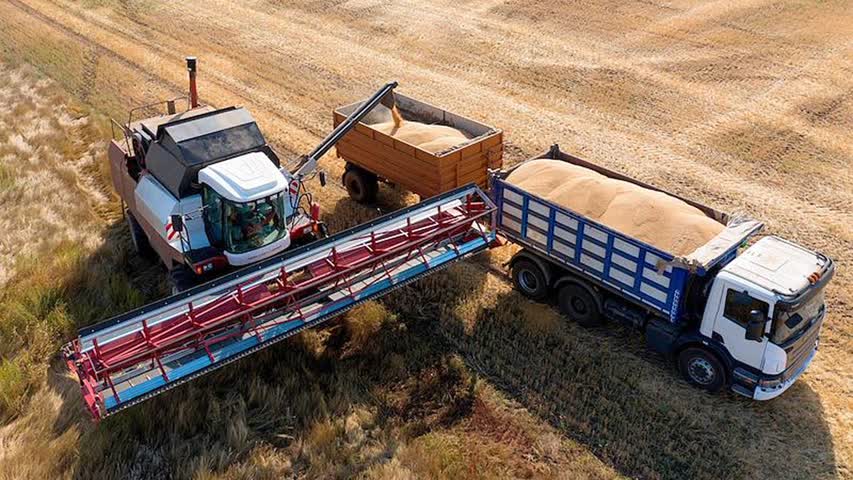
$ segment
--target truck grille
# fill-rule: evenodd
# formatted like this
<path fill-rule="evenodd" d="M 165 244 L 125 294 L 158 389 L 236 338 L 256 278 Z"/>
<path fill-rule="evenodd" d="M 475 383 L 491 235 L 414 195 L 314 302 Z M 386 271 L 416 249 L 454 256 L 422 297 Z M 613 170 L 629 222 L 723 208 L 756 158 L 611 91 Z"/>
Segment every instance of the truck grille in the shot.
<path fill-rule="evenodd" d="M 802 366 L 807 360 L 814 349 L 823 321 L 823 314 L 820 319 L 815 322 L 803 336 L 795 341 L 792 345 L 785 347 L 787 355 L 787 366 L 782 376 L 782 382 L 786 381 L 791 376 L 799 372 Z"/>

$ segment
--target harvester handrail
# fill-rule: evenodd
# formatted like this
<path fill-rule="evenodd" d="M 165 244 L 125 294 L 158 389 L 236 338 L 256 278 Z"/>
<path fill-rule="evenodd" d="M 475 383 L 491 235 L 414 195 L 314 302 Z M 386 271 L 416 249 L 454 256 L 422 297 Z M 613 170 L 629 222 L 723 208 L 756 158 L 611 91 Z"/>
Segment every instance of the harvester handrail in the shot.
<path fill-rule="evenodd" d="M 127 126 L 121 124 L 116 120 L 114 118 L 110 118 L 111 136 L 113 140 L 119 140 L 116 134 L 116 129 L 117 127 L 122 134 L 122 137 L 125 143 L 126 150 L 129 154 L 133 154 L 131 147 L 128 130 Z"/>
<path fill-rule="evenodd" d="M 189 110 L 189 100 L 187 96 L 179 96 L 169 99 L 161 100 L 147 104 L 137 106 L 133 108 L 128 111 L 128 116 L 127 125 L 128 127 L 132 123 L 134 114 L 138 111 L 151 108 L 156 107 L 163 105 L 167 105 L 179 101 L 184 101 L 187 103 L 187 107 L 184 109 L 185 111 Z"/>

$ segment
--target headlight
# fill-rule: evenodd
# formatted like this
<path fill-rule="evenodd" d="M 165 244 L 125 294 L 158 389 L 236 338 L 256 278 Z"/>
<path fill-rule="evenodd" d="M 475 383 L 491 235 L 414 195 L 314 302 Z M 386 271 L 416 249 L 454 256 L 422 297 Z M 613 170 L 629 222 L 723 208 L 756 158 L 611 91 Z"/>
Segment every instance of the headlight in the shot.
<path fill-rule="evenodd" d="M 782 382 L 780 377 L 776 377 L 778 378 L 770 379 L 763 379 L 759 381 L 759 387 L 766 388 L 774 388 L 779 386 Z"/>

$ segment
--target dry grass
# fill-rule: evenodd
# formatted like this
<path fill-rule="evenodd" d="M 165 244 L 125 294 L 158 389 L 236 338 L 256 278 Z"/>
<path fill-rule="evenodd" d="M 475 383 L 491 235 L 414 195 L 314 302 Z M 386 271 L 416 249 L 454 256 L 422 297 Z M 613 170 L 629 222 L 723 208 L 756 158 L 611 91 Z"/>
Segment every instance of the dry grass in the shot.
<path fill-rule="evenodd" d="M 4 93 L 10 106 L 1 119 L 5 136 L 18 144 L 2 165 L 18 168 L 5 198 L 10 206 L 2 220 L 10 223 L 23 206 L 40 202 L 39 216 L 47 210 L 77 211 L 82 217 L 56 216 L 61 220 L 45 226 L 32 219 L 42 243 L 19 250 L 9 265 L 0 305 L 0 478 L 280 478 L 287 475 L 314 478 L 370 477 L 455 478 L 485 478 L 490 472 L 547 471 L 549 467 L 537 459 L 516 461 L 508 451 L 486 452 L 482 446 L 465 446 L 473 405 L 501 405 L 505 400 L 493 392 L 477 393 L 477 380 L 435 331 L 437 310 L 421 306 L 403 323 L 386 305 L 368 301 L 326 329 L 309 332 L 243 362 L 237 369 L 227 369 L 94 427 L 84 415 L 76 383 L 56 355 L 60 345 L 78 328 L 163 295 L 162 274 L 156 265 L 128 256 L 128 241 L 115 199 L 107 193 L 103 153 L 88 143 L 103 134 L 81 108 L 62 129 L 60 121 L 74 106 L 62 91 L 25 66 L 13 69 L 2 65 L 0 72 L 17 91 Z M 396 303 L 415 302 L 436 305 L 441 292 L 427 289 L 419 297 L 400 292 Z M 343 223 L 357 214 L 368 218 L 376 213 L 341 202 L 337 217 Z M 583 451 L 583 447 L 559 438 L 552 428 L 539 425 L 556 441 L 554 449 Z M 2 239 L 10 244 L 27 242 L 30 233 L 9 229 Z M 30 147 L 31 131 L 39 130 L 23 119 L 40 119 L 46 133 Z M 587 453 L 590 471 L 608 470 Z M 18 190 L 18 182 L 28 182 L 31 187 Z M 29 171 L 20 165 L 41 165 Z"/>
<path fill-rule="evenodd" d="M 586 331 L 564 322 L 550 309 L 529 305 L 480 265 L 508 259 L 511 247 L 495 251 L 403 290 L 332 328 L 311 333 L 130 410 L 93 429 L 82 418 L 72 381 L 35 354 L 30 368 L 18 363 L 28 349 L 4 350 L 1 379 L 7 416 L 0 430 L 0 476 L 42 478 L 71 476 L 153 478 L 165 471 L 180 477 L 216 478 L 345 477 L 604 477 L 622 474 L 652 478 L 719 477 L 839 478 L 853 475 L 850 372 L 853 367 L 853 276 L 843 266 L 853 261 L 851 198 L 851 13 L 846 2 L 565 2 L 554 1 L 390 2 L 139 2 L 15 1 L 0 3 L 0 50 L 9 62 L 33 64 L 81 102 L 118 116 L 126 106 L 173 95 L 184 90 L 183 54 L 201 57 L 201 98 L 218 105 L 247 104 L 283 155 L 305 152 L 329 129 L 331 108 L 365 95 L 388 79 L 400 80 L 404 92 L 507 129 L 509 162 L 518 161 L 558 141 L 568 150 L 727 211 L 746 211 L 768 223 L 769 230 L 831 254 L 842 267 L 829 291 L 830 312 L 817 362 L 791 392 L 768 404 L 753 404 L 728 395 L 709 397 L 689 388 L 635 336 L 621 330 Z M 66 240 L 70 261 L 26 308 L 36 312 L 8 345 L 38 340 L 40 355 L 58 343 L 68 326 L 90 322 L 163 293 L 157 267 L 126 256 L 127 240 L 110 201 L 91 214 L 92 191 L 77 187 L 72 212 L 95 225 L 99 241 Z M 350 203 L 337 188 L 327 188 L 317 194 L 335 231 L 377 215 Z M 17 166 L 0 160 L 0 191 L 4 204 L 21 201 Z M 5 147 L 21 159 L 40 154 L 20 131 Z M 22 302 L 15 287 L 28 281 L 17 269 L 8 276 L 3 302 Z M 381 208 L 392 209 L 413 199 L 403 193 L 383 190 Z M 43 210 L 29 217 L 55 219 L 57 237 L 80 235 Z M 49 246 L 31 255 L 44 270 L 54 269 Z M 322 163 L 332 176 L 341 174 L 341 164 L 330 157 Z M 69 182 L 75 175 L 57 172 L 55 182 Z M 94 168 L 81 180 L 103 178 Z"/>

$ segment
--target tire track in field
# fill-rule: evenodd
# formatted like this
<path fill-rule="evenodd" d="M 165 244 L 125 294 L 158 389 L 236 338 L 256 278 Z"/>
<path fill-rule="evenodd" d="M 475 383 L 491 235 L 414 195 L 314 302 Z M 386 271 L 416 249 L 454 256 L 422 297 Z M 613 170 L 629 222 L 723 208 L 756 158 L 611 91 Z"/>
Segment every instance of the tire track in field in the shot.
<path fill-rule="evenodd" d="M 744 193 L 745 187 L 745 183 L 741 177 L 728 175 L 724 182 L 721 182 L 720 173 L 711 169 L 704 168 L 704 175 L 700 175 L 705 179 L 712 178 L 718 179 L 714 183 L 717 187 L 724 186 L 728 191 Z M 656 164 L 663 165 L 673 160 L 673 156 L 667 153 L 666 150 L 661 151 L 660 147 L 643 144 L 644 157 L 648 159 L 660 159 Z M 805 213 L 810 219 L 829 219 L 834 216 L 818 205 L 808 205 L 808 208 L 799 208 L 798 210 Z M 767 188 L 763 185 L 755 185 L 752 189 L 756 198 L 762 198 L 766 197 Z M 687 162 L 681 170 L 686 171 L 701 169 L 695 162 Z M 678 183 L 685 185 L 685 189 L 695 188 L 695 184 L 693 185 L 679 181 Z M 629 170 L 637 170 L 635 165 L 626 165 Z M 647 176 L 647 172 L 640 170 L 639 174 Z M 556 115 L 553 115 L 555 119 L 560 118 Z M 241 98 L 247 98 L 245 95 Z"/>
<path fill-rule="evenodd" d="M 643 119 L 627 119 L 617 113 L 591 112 L 583 107 L 550 105 L 543 98 L 570 99 L 571 92 L 550 77 L 547 82 L 527 84 L 518 79 L 484 78 L 496 71 L 474 72 L 454 65 L 436 66 L 426 51 L 412 50 L 403 61 L 373 44 L 355 46 L 345 59 L 331 55 L 342 45 L 360 38 L 358 32 L 337 30 L 324 24 L 323 11 L 282 22 L 282 18 L 264 14 L 252 15 L 238 4 L 233 13 L 224 10 L 225 3 L 199 6 L 190 2 L 175 4 L 168 14 L 192 14 L 194 10 L 206 10 L 200 19 L 235 29 L 253 29 L 266 35 L 266 42 L 248 46 L 251 37 L 223 38 L 212 36 L 198 38 L 205 51 L 224 58 L 204 61 L 206 81 L 218 100 L 236 99 L 260 107 L 255 111 L 265 130 L 275 127 L 261 120 L 265 117 L 288 125 L 276 125 L 274 139 L 288 147 L 300 147 L 328 131 L 320 126 L 328 117 L 328 102 L 313 92 L 352 98 L 357 86 L 369 85 L 369 71 L 384 73 L 402 71 L 409 78 L 423 81 L 417 92 L 446 96 L 445 106 L 493 112 L 495 125 L 518 129 L 508 135 L 519 139 L 518 159 L 542 149 L 556 137 L 576 142 L 592 159 L 647 180 L 702 199 L 713 198 L 712 204 L 730 206 L 747 205 L 773 222 L 774 229 L 810 245 L 819 246 L 841 259 L 849 258 L 852 250 L 846 218 L 836 218 L 831 210 L 798 193 L 761 183 L 732 167 L 732 158 L 721 165 L 708 166 L 701 163 L 720 154 L 711 148 L 697 147 L 696 151 L 675 143 L 670 132 L 654 124 L 645 132 Z M 74 28 L 68 28 L 84 46 L 98 45 L 96 30 L 109 26 L 115 42 L 110 59 L 122 59 L 138 73 L 147 73 L 140 60 L 123 46 L 122 42 L 143 44 L 148 54 L 181 66 L 182 57 L 164 45 L 180 46 L 179 37 L 169 23 L 141 21 L 125 32 L 98 17 L 96 12 L 81 13 L 78 3 L 63 4 L 74 12 Z M 850 312 L 833 309 L 824 358 L 813 366 L 806 380 L 822 394 L 829 394 L 825 401 L 829 420 L 835 423 L 834 431 L 844 431 L 845 420 L 837 416 L 844 401 L 830 398 L 844 380 L 849 363 L 843 353 L 849 349 Z M 627 50 L 601 45 L 572 50 L 548 35 L 540 37 L 547 53 L 569 52 L 588 62 L 597 47 L 618 58 L 602 60 L 599 65 L 612 65 L 645 75 L 619 59 Z M 306 46 L 278 44 L 277 36 L 290 38 L 290 29 L 301 30 L 295 40 L 316 39 L 309 56 L 299 53 Z M 523 53 L 533 51 L 526 43 L 498 61 L 499 68 L 516 68 Z M 273 67 L 259 61 L 269 53 L 270 61 L 291 63 L 282 72 L 305 76 L 291 81 L 285 75 L 275 78 Z M 840 271 L 831 294 L 849 300 L 849 293 L 842 292 L 843 286 L 850 284 L 850 275 Z M 481 38 L 495 42 L 508 29 L 515 31 L 512 41 L 521 41 L 524 32 L 512 24 Z M 165 76 L 155 76 L 157 83 L 173 91 L 183 91 L 182 83 Z M 229 73 L 241 70 L 260 72 L 256 80 Z M 343 86 L 340 79 L 347 78 L 347 67 L 362 63 Z M 50 17 L 55 23 L 67 26 L 63 11 Z M 478 20 L 462 16 L 453 20 L 473 25 Z M 694 85 L 681 92 L 698 92 L 703 87 Z M 701 105 L 710 102 L 704 97 L 695 101 Z M 152 45 L 152 39 L 162 40 L 162 45 Z M 290 89 L 301 90 L 300 94 L 289 94 Z M 678 32 L 687 39 L 691 32 Z M 410 15 L 411 21 L 418 21 L 417 15 Z M 496 19 L 486 26 L 500 24 Z M 40 8 L 57 10 L 53 5 Z M 832 438 L 843 440 L 843 433 Z"/>

